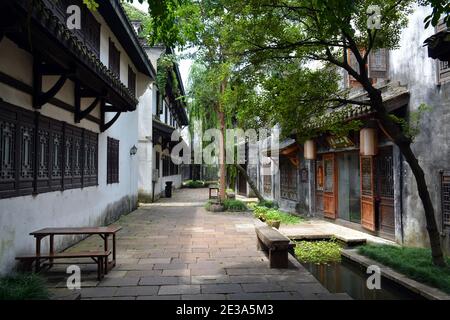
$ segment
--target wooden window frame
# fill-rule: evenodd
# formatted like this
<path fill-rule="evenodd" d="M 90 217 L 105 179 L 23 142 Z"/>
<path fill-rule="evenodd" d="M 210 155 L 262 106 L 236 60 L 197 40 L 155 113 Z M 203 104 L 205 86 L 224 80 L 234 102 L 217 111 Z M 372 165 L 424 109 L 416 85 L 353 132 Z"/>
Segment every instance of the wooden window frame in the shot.
<path fill-rule="evenodd" d="M 372 49 L 368 57 L 368 61 L 365 67 L 368 73 L 369 78 L 371 79 L 372 83 L 376 83 L 380 78 L 380 80 L 389 79 L 389 50 L 384 48 L 380 48 L 378 49 Z M 359 74 L 360 72 L 358 63 L 352 51 L 349 48 L 347 51 L 347 60 L 350 66 Z M 346 75 L 346 86 L 350 88 L 358 88 L 362 85 L 357 81 L 347 72 Z M 377 53 L 381 53 L 382 57 L 382 63 L 378 66 L 374 66 L 371 62 L 375 60 Z M 361 55 L 365 55 L 365 50 L 361 50 Z M 355 67 L 358 66 L 358 68 Z"/>
<path fill-rule="evenodd" d="M 33 112 L 11 104 L 0 101 L 0 198 L 6 198 L 57 191 L 94 186 L 98 184 L 98 134 L 42 115 L 38 112 Z M 68 149 L 65 143 L 68 139 L 77 139 L 81 151 L 87 140 L 91 149 L 91 168 L 88 169 L 90 175 L 86 175 L 83 160 L 84 156 L 82 152 L 78 154 L 78 165 L 73 175 L 74 163 L 73 159 L 75 148 Z M 27 155 L 21 150 L 24 145 L 24 134 L 28 134 Z M 13 126 L 14 133 L 6 137 L 4 129 Z M 5 137 L 9 138 L 7 148 L 11 151 L 9 157 L 4 154 L 6 147 Z M 66 159 L 68 164 L 66 169 Z"/>
<path fill-rule="evenodd" d="M 292 163 L 289 159 L 283 158 L 285 159 L 280 159 L 280 198 L 291 201 L 298 201 L 298 192 L 297 169 Z M 288 182 L 286 183 L 283 184 L 283 182 Z"/>
<path fill-rule="evenodd" d="M 109 58 L 108 60 L 109 70 L 113 73 L 120 79 L 120 52 L 117 48 L 115 44 L 112 40 L 113 39 L 109 38 Z"/>
<path fill-rule="evenodd" d="M 450 228 L 450 171 L 443 171 L 443 169 L 440 173 L 440 181 L 441 187 L 440 185 L 441 201 L 441 213 L 442 229 L 445 230 L 449 230 Z"/>
<path fill-rule="evenodd" d="M 448 61 L 442 61 L 438 59 L 436 61 L 437 73 L 436 78 L 437 76 L 437 83 L 438 85 L 442 85 L 450 82 L 450 62 Z M 444 23 L 444 19 L 441 19 L 435 28 L 435 33 L 439 33 L 440 32 L 448 29 L 447 25 Z"/>
<path fill-rule="evenodd" d="M 107 184 L 114 184 L 119 183 L 119 167 L 120 161 L 119 163 L 120 155 L 119 157 L 120 145 L 120 141 L 111 137 L 107 137 Z"/>
<path fill-rule="evenodd" d="M 69 30 L 74 34 L 99 58 L 100 56 L 100 42 L 101 24 L 96 20 L 94 16 L 81 0 L 44 0 L 45 5 L 58 17 L 61 22 L 65 24 L 68 17 L 66 10 L 69 5 L 78 5 L 81 10 L 81 29 Z"/>

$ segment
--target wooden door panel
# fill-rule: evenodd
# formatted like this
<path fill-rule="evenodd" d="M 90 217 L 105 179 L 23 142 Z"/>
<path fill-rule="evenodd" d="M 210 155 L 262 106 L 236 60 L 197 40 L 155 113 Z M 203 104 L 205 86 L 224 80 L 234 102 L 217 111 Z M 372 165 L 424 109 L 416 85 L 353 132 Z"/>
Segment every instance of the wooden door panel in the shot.
<path fill-rule="evenodd" d="M 376 231 L 375 199 L 374 188 L 374 172 L 373 157 L 361 156 L 360 162 L 361 170 L 361 223 L 363 227 L 371 231 Z"/>
<path fill-rule="evenodd" d="M 395 218 L 394 203 L 393 199 L 387 198 L 381 198 L 380 205 L 379 203 L 380 223 L 380 227 L 381 231 L 387 233 L 391 234 L 395 234 Z"/>
<path fill-rule="evenodd" d="M 336 218 L 335 207 L 334 195 L 324 194 L 323 198 L 324 216 L 330 218 L 334 219 Z"/>
<path fill-rule="evenodd" d="M 336 163 L 334 154 L 329 154 L 323 156 L 324 166 L 324 184 L 323 201 L 323 205 L 324 217 L 332 219 L 336 219 L 336 209 L 337 205 L 336 188 Z"/>
<path fill-rule="evenodd" d="M 369 197 L 362 197 L 361 202 L 361 223 L 363 227 L 369 230 L 374 231 L 375 231 L 376 227 L 375 222 L 375 205 L 373 199 Z"/>
<path fill-rule="evenodd" d="M 376 174 L 375 178 L 376 184 L 376 192 L 378 199 L 378 212 L 379 216 L 378 218 L 380 231 L 386 235 L 395 236 L 395 220 L 394 197 L 394 183 L 393 160 L 393 152 L 391 147 L 390 147 L 380 149 L 376 159 Z"/>

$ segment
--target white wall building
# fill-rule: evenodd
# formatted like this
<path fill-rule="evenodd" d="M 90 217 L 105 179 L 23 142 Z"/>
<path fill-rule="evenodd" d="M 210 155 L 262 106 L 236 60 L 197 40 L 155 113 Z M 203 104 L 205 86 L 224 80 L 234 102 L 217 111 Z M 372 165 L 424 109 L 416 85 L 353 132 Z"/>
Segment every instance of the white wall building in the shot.
<path fill-rule="evenodd" d="M 26 23 L 28 0 L 4 0 L 0 5 L 0 104 L 0 274 L 8 272 L 15 266 L 15 256 L 34 252 L 34 240 L 28 233 L 46 227 L 70 227 L 103 226 L 136 208 L 138 193 L 138 157 L 131 155 L 133 146 L 138 146 L 138 130 L 140 110 L 151 109 L 152 101 L 148 99 L 155 73 L 118 1 L 101 1 L 97 12 L 91 13 L 80 2 L 82 30 L 68 30 L 66 24 L 66 6 L 77 1 L 57 1 L 45 0 L 35 1 L 31 22 L 31 34 L 13 27 L 17 21 Z M 59 251 L 79 240 L 72 237 L 55 237 L 55 249 Z M 45 240 L 43 250 L 48 250 Z"/>

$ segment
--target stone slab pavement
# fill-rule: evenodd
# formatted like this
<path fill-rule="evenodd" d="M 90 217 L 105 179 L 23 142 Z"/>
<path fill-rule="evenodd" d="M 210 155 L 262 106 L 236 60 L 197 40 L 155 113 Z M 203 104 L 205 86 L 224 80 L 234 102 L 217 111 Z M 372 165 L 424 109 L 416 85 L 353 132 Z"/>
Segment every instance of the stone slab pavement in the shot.
<path fill-rule="evenodd" d="M 315 218 L 317 219 L 309 219 L 299 224 L 291 225 L 280 225 L 280 232 L 291 239 L 300 240 L 329 239 L 333 237 L 341 241 L 350 246 L 360 245 L 366 243 L 393 245 L 397 245 L 395 242 L 375 236 L 356 230 L 330 222 Z"/>
<path fill-rule="evenodd" d="M 230 300 L 249 299 L 256 300 L 289 299 L 293 300 L 312 299 L 350 299 L 346 294 L 331 294 L 300 264 L 291 256 L 289 269 L 270 269 L 267 254 L 256 250 L 255 219 L 248 213 L 209 213 L 202 206 L 208 198 L 208 189 L 183 189 L 174 193 L 172 199 L 161 199 L 158 203 L 142 206 L 137 210 L 123 217 L 115 223 L 124 227 L 117 235 L 117 266 L 100 282 L 96 280 L 95 265 L 81 265 L 82 275 L 81 299 L 187 299 L 226 299 Z M 46 273 L 52 290 L 56 295 L 64 297 L 67 292 L 65 266 L 58 265 Z M 102 248 L 102 239 L 92 236 L 71 247 L 68 251 L 87 250 L 96 250 Z"/>

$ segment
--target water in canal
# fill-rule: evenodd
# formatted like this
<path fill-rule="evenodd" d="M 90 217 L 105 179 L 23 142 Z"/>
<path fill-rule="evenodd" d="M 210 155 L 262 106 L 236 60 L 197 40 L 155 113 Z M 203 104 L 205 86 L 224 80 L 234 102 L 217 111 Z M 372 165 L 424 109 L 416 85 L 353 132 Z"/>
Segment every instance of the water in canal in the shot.
<path fill-rule="evenodd" d="M 381 290 L 369 290 L 366 285 L 368 275 L 365 268 L 343 257 L 342 262 L 328 265 L 319 265 L 308 263 L 302 263 L 304 267 L 308 269 L 331 293 L 346 293 L 354 299 L 361 300 L 413 300 L 422 299 L 424 298 L 399 285 L 383 277 L 381 278 Z"/>

